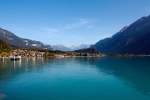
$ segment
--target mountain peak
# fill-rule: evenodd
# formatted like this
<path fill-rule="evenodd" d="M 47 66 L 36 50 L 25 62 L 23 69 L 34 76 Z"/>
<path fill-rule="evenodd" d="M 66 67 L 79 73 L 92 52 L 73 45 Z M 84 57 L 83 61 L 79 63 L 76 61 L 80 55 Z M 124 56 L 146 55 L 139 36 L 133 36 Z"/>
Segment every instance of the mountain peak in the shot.
<path fill-rule="evenodd" d="M 125 27 L 120 31 L 114 35 L 110 38 L 105 39 L 100 41 L 95 44 L 95 48 L 100 51 L 106 53 L 120 53 L 127 54 L 125 53 L 130 54 L 150 54 L 150 45 L 149 47 L 150 43 L 150 16 L 145 16 L 147 17 L 143 17 L 139 19 L 130 25 L 126 27 Z"/>
<path fill-rule="evenodd" d="M 42 42 L 28 39 L 21 38 L 17 36 L 13 33 L 4 29 L 0 28 L 0 40 L 5 41 L 7 41 L 8 44 L 13 47 L 18 48 L 41 48 L 39 49 L 43 48 L 47 48 L 49 49 L 52 47 L 44 45 Z"/>

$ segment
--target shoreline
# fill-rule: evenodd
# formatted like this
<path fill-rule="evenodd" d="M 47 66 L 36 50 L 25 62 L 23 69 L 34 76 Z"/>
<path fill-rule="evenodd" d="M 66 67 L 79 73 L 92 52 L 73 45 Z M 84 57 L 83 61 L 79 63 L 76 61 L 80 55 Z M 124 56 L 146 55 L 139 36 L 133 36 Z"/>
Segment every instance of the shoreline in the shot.
<path fill-rule="evenodd" d="M 116 55 L 111 56 L 107 55 L 103 55 L 101 56 L 70 56 L 58 57 L 54 56 L 48 57 L 21 57 L 21 59 L 53 59 L 51 58 L 58 59 L 71 58 L 96 58 L 109 57 L 119 57 L 124 58 L 128 57 L 126 58 L 131 57 L 150 57 L 150 55 L 118 55 L 120 56 Z M 0 60 L 6 59 L 10 59 L 10 57 L 0 57 Z"/>

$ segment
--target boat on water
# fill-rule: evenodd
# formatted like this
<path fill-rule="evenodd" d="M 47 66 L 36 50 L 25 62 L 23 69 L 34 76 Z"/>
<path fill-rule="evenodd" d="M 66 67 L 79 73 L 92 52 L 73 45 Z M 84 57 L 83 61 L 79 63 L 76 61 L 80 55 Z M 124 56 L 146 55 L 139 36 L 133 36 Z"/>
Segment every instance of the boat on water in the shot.
<path fill-rule="evenodd" d="M 14 61 L 15 60 L 21 60 L 21 56 L 10 56 L 10 58 L 9 56 L 10 60 Z"/>

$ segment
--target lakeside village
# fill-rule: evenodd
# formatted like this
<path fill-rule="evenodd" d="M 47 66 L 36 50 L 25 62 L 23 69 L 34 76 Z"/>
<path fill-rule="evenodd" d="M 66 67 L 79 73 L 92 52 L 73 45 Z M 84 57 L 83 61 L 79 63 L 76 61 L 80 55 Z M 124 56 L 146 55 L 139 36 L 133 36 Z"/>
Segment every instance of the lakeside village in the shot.
<path fill-rule="evenodd" d="M 31 57 L 38 58 L 59 58 L 74 57 L 98 57 L 102 56 L 102 54 L 98 52 L 94 49 L 85 49 L 73 51 L 66 51 L 68 52 L 53 50 L 55 51 L 51 50 L 47 50 L 31 49 L 12 49 L 14 50 L 1 51 L 0 54 L 0 58 L 3 59 L 8 58 L 12 60 L 18 60 L 22 58 L 33 58 Z"/>

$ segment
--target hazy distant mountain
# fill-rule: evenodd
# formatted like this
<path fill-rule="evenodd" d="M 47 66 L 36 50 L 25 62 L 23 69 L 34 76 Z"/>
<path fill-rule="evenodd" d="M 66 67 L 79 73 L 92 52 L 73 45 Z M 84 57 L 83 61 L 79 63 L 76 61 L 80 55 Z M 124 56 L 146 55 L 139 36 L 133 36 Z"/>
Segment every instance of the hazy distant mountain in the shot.
<path fill-rule="evenodd" d="M 4 41 L 5 42 L 11 46 L 11 47 L 18 48 L 37 48 L 44 49 L 46 48 L 52 50 L 52 49 L 55 50 L 67 51 L 71 51 L 81 49 L 90 47 L 88 46 L 90 45 L 81 44 L 83 45 L 78 46 L 74 47 L 76 46 L 69 48 L 62 45 L 54 45 L 52 46 L 43 44 L 43 43 L 38 41 L 27 39 L 22 38 L 17 36 L 13 33 L 4 29 L 0 28 L 0 40 Z"/>
<path fill-rule="evenodd" d="M 53 50 L 54 50 L 67 51 L 71 51 L 73 50 L 65 46 L 61 45 L 53 45 L 51 46 Z"/>
<path fill-rule="evenodd" d="M 41 42 L 28 39 L 21 38 L 17 36 L 13 33 L 4 29 L 0 28 L 0 40 L 1 40 L 7 43 L 11 46 L 17 48 L 46 48 L 50 49 L 51 47 L 49 45 L 45 45 L 42 43 Z"/>
<path fill-rule="evenodd" d="M 72 46 L 71 49 L 74 50 L 85 49 L 90 47 L 90 45 L 86 44 L 82 44 L 78 46 Z"/>
<path fill-rule="evenodd" d="M 93 47 L 94 47 L 98 50 L 105 53 L 113 53 L 130 54 L 150 54 L 150 16 L 146 16 L 148 17 L 143 17 L 138 20 L 132 24 L 126 27 L 125 27 L 120 31 L 114 35 L 112 37 L 101 40 L 94 45 Z"/>
<path fill-rule="evenodd" d="M 81 49 L 85 49 L 90 47 L 90 45 L 82 44 L 78 46 L 65 47 L 67 46 L 61 45 L 55 45 L 51 46 L 53 49 L 54 50 L 69 51 L 72 51 Z"/>
<path fill-rule="evenodd" d="M 75 50 L 75 52 L 82 53 L 100 53 L 94 48 L 87 48 L 83 49 Z"/>

